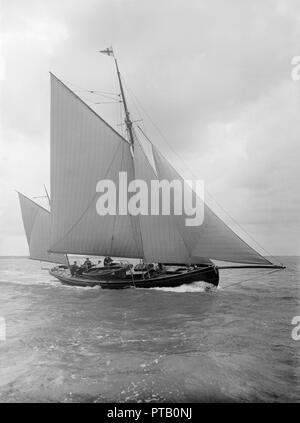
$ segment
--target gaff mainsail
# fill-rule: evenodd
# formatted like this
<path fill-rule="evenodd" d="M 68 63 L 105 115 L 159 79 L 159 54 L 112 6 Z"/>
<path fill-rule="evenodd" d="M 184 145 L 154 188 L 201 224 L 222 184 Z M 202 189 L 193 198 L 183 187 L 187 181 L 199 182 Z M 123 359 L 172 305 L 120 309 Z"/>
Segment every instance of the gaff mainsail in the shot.
<path fill-rule="evenodd" d="M 127 172 L 128 180 L 143 179 L 149 187 L 152 179 L 162 179 L 171 180 L 181 178 L 166 159 L 160 154 L 156 147 L 151 147 L 157 171 L 156 173 L 135 133 L 134 136 L 134 155 L 131 150 L 132 144 L 119 134 L 82 100 L 55 76 L 51 74 L 51 244 L 50 252 L 98 255 L 107 255 L 132 258 L 142 258 L 148 262 L 187 263 L 196 264 L 203 263 L 203 258 L 247 264 L 272 266 L 272 263 L 247 244 L 213 212 L 205 205 L 204 223 L 200 226 L 185 227 L 184 222 L 185 216 L 146 215 L 130 216 L 132 215 L 99 216 L 96 211 L 97 194 L 95 189 L 99 180 L 106 179 L 113 180 L 118 189 L 118 176 L 121 171 Z"/>
<path fill-rule="evenodd" d="M 100 217 L 96 211 L 96 203 L 98 196 L 96 189 L 98 181 L 105 179 L 113 180 L 118 187 L 118 178 L 121 171 L 127 172 L 127 176 L 129 183 L 134 177 L 134 167 L 129 143 L 111 127 L 64 84 L 51 74 L 51 207 L 51 251 L 64 253 L 88 255 L 109 255 L 117 257 L 139 258 L 143 257 L 142 247 L 137 218 L 129 215 L 106 216 Z"/>
<path fill-rule="evenodd" d="M 24 227 L 25 231 L 31 259 L 36 260 L 62 264 L 67 264 L 67 259 L 65 255 L 62 254 L 48 253 L 50 238 L 50 212 L 34 202 L 22 194 L 18 193 Z"/>

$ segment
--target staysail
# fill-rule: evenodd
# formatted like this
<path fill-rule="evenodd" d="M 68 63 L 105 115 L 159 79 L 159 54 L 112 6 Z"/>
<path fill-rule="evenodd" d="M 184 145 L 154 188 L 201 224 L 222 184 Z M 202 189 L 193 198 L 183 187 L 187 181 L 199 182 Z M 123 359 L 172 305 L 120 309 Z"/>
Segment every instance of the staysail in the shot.
<path fill-rule="evenodd" d="M 50 262 L 54 263 L 67 264 L 66 256 L 61 254 L 54 254 L 48 252 L 50 240 L 50 213 L 45 209 L 34 202 L 22 194 L 18 193 L 24 227 L 25 231 L 31 259 Z"/>
<path fill-rule="evenodd" d="M 194 263 L 203 261 L 203 256 L 212 259 L 239 263 L 258 264 L 271 264 L 268 260 L 257 252 L 244 241 L 232 230 L 204 203 L 203 206 L 204 219 L 202 224 L 198 226 L 186 226 L 185 219 L 189 217 L 184 214 L 178 216 L 174 216 L 175 225 L 177 230 L 180 234 L 189 253 L 190 257 L 189 261 Z M 185 182 L 168 161 L 153 145 L 152 147 L 153 155 L 158 176 L 160 180 L 166 180 L 170 182 L 173 180 L 181 180 L 183 185 Z M 191 189 L 186 183 L 185 188 L 191 191 Z M 197 194 L 193 193 L 194 197 Z"/>
<path fill-rule="evenodd" d="M 151 164 L 136 135 L 134 145 L 134 156 L 131 151 L 130 144 L 63 83 L 51 74 L 51 195 L 52 207 L 51 214 L 51 252 L 142 258 L 149 262 L 186 263 L 202 263 L 208 259 L 213 259 L 241 263 L 267 265 L 272 264 L 246 243 L 204 204 L 204 222 L 199 226 L 185 226 L 186 215 L 139 215 L 135 216 L 118 214 L 101 216 L 97 213 L 97 200 L 99 196 L 96 189 L 98 182 L 104 179 L 112 180 L 119 191 L 119 172 L 127 172 L 128 183 L 136 178 L 146 182 L 150 191 L 151 180 L 180 180 L 184 185 L 184 181 L 165 158 L 152 145 L 152 151 L 155 168 Z"/>

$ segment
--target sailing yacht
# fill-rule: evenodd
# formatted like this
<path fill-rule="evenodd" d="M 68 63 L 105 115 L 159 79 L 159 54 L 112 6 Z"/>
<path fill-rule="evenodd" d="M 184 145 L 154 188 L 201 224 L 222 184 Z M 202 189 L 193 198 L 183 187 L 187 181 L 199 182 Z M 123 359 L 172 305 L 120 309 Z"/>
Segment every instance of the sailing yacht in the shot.
<path fill-rule="evenodd" d="M 133 124 L 128 109 L 117 60 L 110 48 L 103 52 L 114 58 L 124 108 L 127 137 L 123 137 L 54 74 L 50 73 L 51 85 L 51 213 L 40 208 L 23 195 L 19 195 L 25 229 L 29 246 L 31 258 L 51 260 L 62 265 L 51 269 L 50 274 L 62 282 L 70 285 L 91 286 L 99 285 L 103 288 L 154 287 L 170 287 L 201 281 L 217 286 L 219 282 L 219 269 L 212 260 L 226 261 L 240 265 L 234 267 L 282 268 L 283 266 L 272 263 L 244 241 L 211 210 L 207 204 L 203 203 L 204 218 L 202 224 L 197 226 L 187 226 L 185 211 L 180 215 L 174 213 L 174 198 L 170 214 L 119 213 L 99 215 L 96 204 L 99 199 L 98 182 L 104 180 L 112 180 L 118 194 L 121 189 L 119 177 L 121 172 L 126 173 L 127 182 L 144 181 L 150 191 L 151 181 L 179 181 L 186 187 L 184 180 L 154 144 L 149 143 L 150 153 L 146 152 L 140 135 Z M 71 276 L 67 254 L 120 257 L 117 263 L 77 275 Z M 133 258 L 142 262 L 135 269 L 128 261 Z"/>

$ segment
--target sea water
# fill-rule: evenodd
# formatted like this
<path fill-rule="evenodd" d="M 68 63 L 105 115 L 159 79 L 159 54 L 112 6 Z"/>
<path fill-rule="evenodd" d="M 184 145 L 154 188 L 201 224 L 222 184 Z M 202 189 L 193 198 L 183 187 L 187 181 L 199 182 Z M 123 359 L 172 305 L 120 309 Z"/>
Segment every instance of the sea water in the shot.
<path fill-rule="evenodd" d="M 207 290 L 204 284 L 196 283 L 175 288 L 146 289 L 104 290 L 97 288 L 80 288 L 64 286 L 48 274 L 46 265 L 23 258 L 0 258 L 0 402 L 165 402 L 266 402 L 299 401 L 299 342 L 292 337 L 292 318 L 300 314 L 299 299 L 300 260 L 294 257 L 280 258 L 288 266 L 285 271 L 255 270 L 220 270 L 220 288 Z"/>

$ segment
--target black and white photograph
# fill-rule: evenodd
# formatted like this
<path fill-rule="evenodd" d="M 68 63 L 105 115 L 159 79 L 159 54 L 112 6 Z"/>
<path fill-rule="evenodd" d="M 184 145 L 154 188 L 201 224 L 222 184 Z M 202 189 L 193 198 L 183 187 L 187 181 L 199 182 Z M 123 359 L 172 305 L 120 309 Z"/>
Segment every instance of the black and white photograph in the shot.
<path fill-rule="evenodd" d="M 100 421 L 198 421 L 193 414 L 193 404 L 216 403 L 300 403 L 300 301 L 300 1 L 294 0 L 0 0 L 0 404 L 97 403 L 106 407 Z"/>

